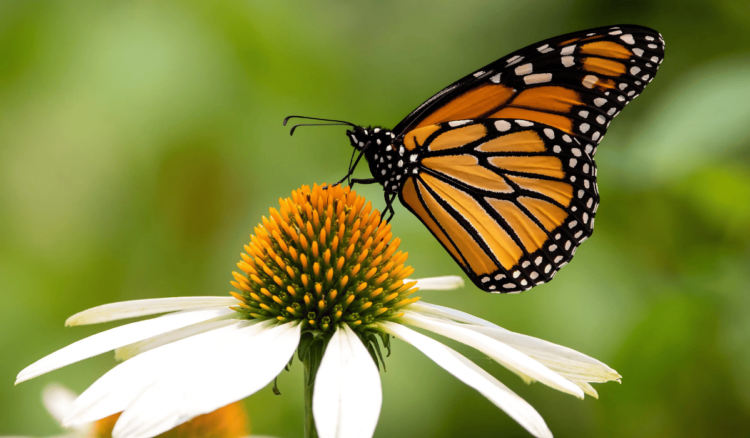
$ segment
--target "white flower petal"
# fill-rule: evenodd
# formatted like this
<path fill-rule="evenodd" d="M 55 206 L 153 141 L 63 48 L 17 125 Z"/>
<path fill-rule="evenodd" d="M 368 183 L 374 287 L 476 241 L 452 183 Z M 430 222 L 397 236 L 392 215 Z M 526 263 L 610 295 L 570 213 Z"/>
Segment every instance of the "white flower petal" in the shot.
<path fill-rule="evenodd" d="M 527 381 L 536 380 L 558 390 L 565 392 L 580 398 L 584 398 L 584 393 L 578 386 L 554 372 L 539 362 L 511 347 L 490 337 L 469 329 L 464 325 L 448 322 L 444 322 L 437 319 L 407 310 L 401 319 L 407 324 L 422 328 L 458 341 L 477 349 L 520 376 Z"/>
<path fill-rule="evenodd" d="M 408 309 L 417 312 L 428 315 L 439 316 L 447 319 L 489 327 L 500 327 L 492 323 L 467 313 L 447 307 L 429 303 L 422 301 L 420 301 L 409 305 Z"/>
<path fill-rule="evenodd" d="M 207 356 L 202 352 L 221 345 L 241 329 L 250 327 L 257 333 L 270 326 L 271 322 L 252 324 L 247 321 L 234 321 L 234 324 L 177 341 L 146 352 L 118 365 L 101 377 L 76 399 L 73 409 L 63 422 L 66 427 L 75 424 L 91 422 L 125 410 L 144 391 L 169 375 L 185 367 L 192 367 L 196 361 L 205 360 Z"/>
<path fill-rule="evenodd" d="M 345 323 L 334 334 L 327 347 L 316 376 L 312 407 L 319 438 L 369 438 L 373 436 L 377 424 L 382 402 L 382 393 L 378 369 L 369 353 L 359 338 Z"/>
<path fill-rule="evenodd" d="M 43 391 L 42 398 L 44 406 L 51 415 L 58 423 L 62 423 L 63 418 L 69 413 L 77 396 L 76 394 L 69 389 L 59 384 L 49 384 Z"/>
<path fill-rule="evenodd" d="M 152 319 L 133 323 L 111 329 L 91 336 L 69 345 L 41 359 L 23 370 L 18 374 L 16 384 L 30 379 L 62 367 L 147 338 L 222 315 L 233 312 L 230 308 L 216 309 L 182 312 Z"/>
<path fill-rule="evenodd" d="M 614 370 L 602 362 L 567 347 L 561 346 L 544 340 L 498 328 L 466 326 L 470 329 L 486 335 L 507 344 L 539 361 L 566 378 L 572 380 L 578 380 L 590 382 L 605 382 L 613 380 L 618 380 L 622 377 Z"/>
<path fill-rule="evenodd" d="M 205 414 L 255 393 L 271 382 L 285 367 L 299 344 L 301 326 L 296 323 L 287 323 L 262 330 L 259 334 L 254 327 L 239 328 L 233 336 L 215 347 L 193 352 L 192 363 L 188 362 L 172 374 L 157 381 L 138 396 L 122 414 L 113 431 L 113 438 L 142 438 L 156 436 L 199 415 Z"/>
<path fill-rule="evenodd" d="M 420 279 L 408 279 L 402 280 L 406 283 L 413 281 L 417 282 L 416 286 L 421 290 L 450 290 L 460 288 L 464 286 L 464 281 L 462 277 L 456 276 L 443 276 L 439 277 L 432 277 Z"/>
<path fill-rule="evenodd" d="M 112 437 L 125 438 L 151 438 L 167 431 L 183 423 L 180 419 L 180 405 L 186 396 L 187 388 L 183 389 L 157 384 L 150 388 L 127 409 L 122 413 L 113 430 Z"/>
<path fill-rule="evenodd" d="M 185 338 L 226 326 L 231 325 L 235 323 L 233 312 L 205 321 L 191 325 L 156 336 L 119 348 L 115 350 L 115 359 L 119 361 L 124 361 L 150 350 Z"/>
<path fill-rule="evenodd" d="M 585 393 L 597 399 L 599 398 L 598 395 L 597 391 L 587 382 L 578 380 L 572 380 L 575 384 L 579 386 Z"/>
<path fill-rule="evenodd" d="M 541 416 L 526 402 L 488 373 L 458 353 L 446 346 L 434 340 L 397 323 L 386 322 L 377 324 L 388 333 L 409 343 L 421 351 L 440 366 L 466 384 L 479 392 L 508 414 L 531 434 L 537 437 L 553 437 Z"/>
<path fill-rule="evenodd" d="M 578 380 L 590 382 L 605 382 L 613 380 L 619 380 L 621 377 L 616 371 L 600 361 L 570 348 L 530 336 L 513 332 L 498 326 L 492 323 L 464 312 L 446 307 L 419 301 L 409 306 L 409 310 L 415 311 L 423 314 L 441 317 L 470 324 L 465 327 L 489 336 L 514 348 L 537 360 L 569 380 Z"/>
<path fill-rule="evenodd" d="M 185 310 L 235 306 L 240 302 L 232 297 L 225 297 L 207 296 L 205 297 L 182 297 L 136 300 L 123 302 L 111 303 L 85 310 L 72 316 L 66 320 L 66 326 L 86 325 L 142 316 Z"/>

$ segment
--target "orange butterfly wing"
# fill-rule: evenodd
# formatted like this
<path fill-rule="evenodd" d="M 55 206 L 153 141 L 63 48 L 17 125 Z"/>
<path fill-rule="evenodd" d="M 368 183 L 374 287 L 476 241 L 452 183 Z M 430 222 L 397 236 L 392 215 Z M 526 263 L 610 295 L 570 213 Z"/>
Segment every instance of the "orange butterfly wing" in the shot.
<path fill-rule="evenodd" d="M 418 171 L 407 178 L 399 195 L 401 202 L 424 223 L 477 285 L 489 292 L 519 292 L 550 280 L 560 268 L 571 259 L 577 246 L 591 235 L 599 199 L 596 183 L 596 168 L 592 159 L 584 152 L 580 142 L 561 130 L 529 121 L 482 119 L 457 123 L 453 122 L 427 126 L 414 131 L 416 135 L 404 142 L 421 152 Z"/>
<path fill-rule="evenodd" d="M 592 234 L 595 211 L 599 203 L 594 155 L 612 119 L 652 81 L 664 57 L 664 42 L 659 32 L 640 26 L 622 25 L 592 29 L 552 38 L 527 47 L 498 60 L 446 87 L 407 116 L 393 131 L 407 150 L 418 152 L 420 163 L 416 173 L 407 178 L 399 195 L 401 202 L 424 223 L 478 286 L 489 292 L 519 292 L 550 280 L 573 256 L 578 245 Z"/>
<path fill-rule="evenodd" d="M 664 43 L 660 33 L 642 26 L 622 25 L 587 30 L 557 37 L 529 46 L 488 65 L 456 82 L 434 96 L 409 115 L 393 131 L 403 138 L 409 137 L 409 131 L 445 122 L 468 119 L 491 118 L 510 118 L 528 120 L 548 125 L 575 136 L 584 143 L 584 147 L 591 156 L 605 134 L 611 120 L 653 80 L 664 57 Z"/>

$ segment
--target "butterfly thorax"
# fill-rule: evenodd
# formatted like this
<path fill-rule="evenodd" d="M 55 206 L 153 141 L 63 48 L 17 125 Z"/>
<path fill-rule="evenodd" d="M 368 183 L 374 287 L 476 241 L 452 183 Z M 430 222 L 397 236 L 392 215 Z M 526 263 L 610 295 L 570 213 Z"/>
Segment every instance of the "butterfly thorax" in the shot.
<path fill-rule="evenodd" d="M 410 153 L 405 148 L 400 140 L 389 130 L 377 127 L 356 127 L 352 130 L 347 132 L 352 146 L 359 151 L 364 150 L 364 155 L 368 162 L 372 176 L 383 186 L 386 192 L 398 192 L 412 169 L 417 164 L 417 160 L 410 158 Z"/>

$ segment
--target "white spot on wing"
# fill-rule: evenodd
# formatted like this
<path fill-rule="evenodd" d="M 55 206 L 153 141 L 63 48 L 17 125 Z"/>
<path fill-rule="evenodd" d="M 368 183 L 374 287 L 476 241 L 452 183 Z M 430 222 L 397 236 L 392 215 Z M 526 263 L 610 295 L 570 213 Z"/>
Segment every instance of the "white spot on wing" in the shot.
<path fill-rule="evenodd" d="M 519 66 L 515 68 L 515 71 L 516 75 L 521 76 L 526 75 L 532 73 L 533 69 L 533 65 L 531 63 L 527 63 Z"/>
<path fill-rule="evenodd" d="M 561 55 L 572 55 L 574 52 L 576 46 L 575 44 L 564 47 L 561 51 Z"/>
<path fill-rule="evenodd" d="M 490 77 L 490 81 L 494 83 L 500 83 L 501 73 L 499 73 Z"/>
<path fill-rule="evenodd" d="M 635 41 L 632 35 L 630 34 L 625 34 L 627 35 L 623 35 L 619 38 L 628 44 L 633 45 L 631 44 L 635 44 Z"/>
<path fill-rule="evenodd" d="M 447 124 L 452 127 L 455 127 L 471 123 L 471 120 L 459 120 L 457 121 L 451 121 Z"/>
<path fill-rule="evenodd" d="M 550 44 L 546 44 L 542 46 L 537 48 L 537 50 L 541 53 L 548 53 L 554 50 L 555 49 L 550 48 L 549 45 Z"/>
<path fill-rule="evenodd" d="M 503 132 L 507 131 L 511 128 L 511 124 L 508 122 L 504 120 L 499 120 L 495 122 L 495 126 L 498 131 Z"/>
<path fill-rule="evenodd" d="M 573 56 L 564 56 L 560 58 L 564 67 L 570 67 L 574 65 L 575 64 Z"/>
<path fill-rule="evenodd" d="M 529 75 L 524 77 L 524 82 L 528 85 L 532 85 L 534 84 L 550 82 L 552 79 L 552 73 L 543 73 L 541 74 L 535 74 Z"/>
<path fill-rule="evenodd" d="M 592 75 L 588 75 L 583 79 L 582 83 L 585 87 L 589 88 L 593 88 L 594 84 L 598 82 L 599 78 L 596 76 Z"/>
<path fill-rule="evenodd" d="M 517 55 L 511 58 L 507 61 L 508 65 L 509 66 L 513 65 L 523 60 L 523 57 Z"/>

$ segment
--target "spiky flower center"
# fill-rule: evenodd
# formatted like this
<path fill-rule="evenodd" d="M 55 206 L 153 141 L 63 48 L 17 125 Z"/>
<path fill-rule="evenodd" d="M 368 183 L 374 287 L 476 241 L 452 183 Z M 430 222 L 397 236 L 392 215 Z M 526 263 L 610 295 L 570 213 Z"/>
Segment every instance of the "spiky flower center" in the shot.
<path fill-rule="evenodd" d="M 358 333 L 373 327 L 375 322 L 400 317 L 400 309 L 420 299 L 409 296 L 417 290 L 415 282 L 403 283 L 414 270 L 404 264 L 409 254 L 398 250 L 400 239 L 393 239 L 389 224 L 382 222 L 380 213 L 348 187 L 335 186 L 325 188 L 315 185 L 311 188 L 306 186 L 292 192 L 291 197 L 280 200 L 280 209 L 270 208 L 270 218 L 264 217 L 255 230 L 238 266 L 243 273 L 233 272 L 235 280 L 230 283 L 240 291 L 230 293 L 241 301 L 236 310 L 249 319 L 276 319 L 283 322 L 299 320 L 303 329 L 331 333 L 337 324 L 345 323 Z"/>

